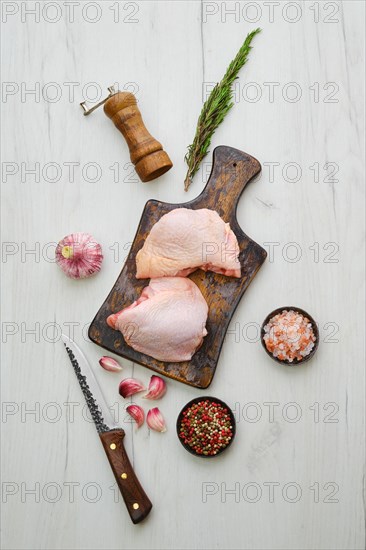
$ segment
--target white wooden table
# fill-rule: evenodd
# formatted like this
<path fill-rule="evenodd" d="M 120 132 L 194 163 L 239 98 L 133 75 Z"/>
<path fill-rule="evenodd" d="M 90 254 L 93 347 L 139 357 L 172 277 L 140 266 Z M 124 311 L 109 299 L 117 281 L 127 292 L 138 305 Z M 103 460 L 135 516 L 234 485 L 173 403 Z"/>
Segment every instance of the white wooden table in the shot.
<path fill-rule="evenodd" d="M 363 194 L 364 2 L 216 2 L 182 1 L 80 2 L 2 2 L 2 149 L 3 277 L 2 454 L 3 549 L 128 549 L 133 548 L 364 549 L 363 460 L 363 413 L 364 393 Z M 231 323 L 213 383 L 205 393 L 224 399 L 237 414 L 237 438 L 229 452 L 211 462 L 194 458 L 181 447 L 175 432 L 175 420 L 182 405 L 202 392 L 172 381 L 160 406 L 169 426 L 166 434 L 149 433 L 146 425 L 137 433 L 126 417 L 123 400 L 118 395 L 119 379 L 133 375 L 148 383 L 151 371 L 123 360 L 122 376 L 103 372 L 97 362 L 103 351 L 87 341 L 87 327 L 120 272 L 146 199 L 153 198 L 179 203 L 200 193 L 209 174 L 210 155 L 186 195 L 183 189 L 185 151 L 193 136 L 204 94 L 220 78 L 248 32 L 259 26 L 263 29 L 235 88 L 235 107 L 215 135 L 212 145 L 226 144 L 244 150 L 262 161 L 262 177 L 246 189 L 238 207 L 238 218 L 245 232 L 272 253 L 241 302 Z M 71 331 L 92 363 L 111 406 L 126 430 L 126 446 L 140 479 L 155 507 L 148 519 L 136 528 L 131 524 L 92 424 L 87 420 L 81 393 L 60 341 L 60 333 Z M 155 182 L 142 185 L 131 170 L 126 144 L 101 110 L 84 119 L 78 102 L 104 95 L 107 86 L 115 82 L 136 93 L 148 129 L 165 145 L 175 168 Z M 300 368 L 281 368 L 265 354 L 258 341 L 258 327 L 268 312 L 282 305 L 295 305 L 309 311 L 319 323 L 322 340 L 314 360 Z M 91 232 L 103 246 L 105 258 L 101 274 L 86 281 L 69 281 L 53 262 L 54 242 L 74 231 Z"/>

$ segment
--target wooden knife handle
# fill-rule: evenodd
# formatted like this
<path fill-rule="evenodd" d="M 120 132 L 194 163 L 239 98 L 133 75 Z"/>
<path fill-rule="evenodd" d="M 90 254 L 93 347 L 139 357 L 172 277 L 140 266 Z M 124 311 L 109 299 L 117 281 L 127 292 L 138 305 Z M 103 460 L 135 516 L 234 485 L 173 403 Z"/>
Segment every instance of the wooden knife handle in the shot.
<path fill-rule="evenodd" d="M 161 143 L 151 136 L 145 126 L 134 95 L 128 92 L 118 92 L 110 97 L 104 104 L 104 112 L 112 121 L 125 138 L 129 148 L 131 161 L 135 166 L 136 171 L 143 182 L 151 181 L 168 171 L 173 165 L 168 155 L 163 149 Z"/>
<path fill-rule="evenodd" d="M 152 504 L 143 489 L 134 472 L 124 447 L 123 442 L 125 434 L 124 430 L 113 430 L 100 434 L 100 437 L 118 485 L 133 523 L 136 524 L 142 521 L 148 515 L 152 508 Z"/>

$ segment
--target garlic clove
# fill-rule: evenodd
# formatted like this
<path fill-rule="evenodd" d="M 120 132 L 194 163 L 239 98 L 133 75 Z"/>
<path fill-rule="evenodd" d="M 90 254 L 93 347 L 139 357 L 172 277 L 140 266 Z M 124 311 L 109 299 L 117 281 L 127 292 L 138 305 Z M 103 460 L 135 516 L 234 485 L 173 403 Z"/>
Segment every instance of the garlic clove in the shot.
<path fill-rule="evenodd" d="M 73 233 L 63 238 L 57 245 L 55 256 L 56 262 L 68 277 L 75 279 L 87 278 L 100 271 L 103 258 L 102 249 L 100 245 L 90 234 L 78 232 L 79 233 Z"/>
<path fill-rule="evenodd" d="M 146 389 L 142 383 L 138 380 L 133 378 L 129 378 L 122 380 L 119 385 L 119 392 L 122 397 L 126 398 L 137 393 L 145 390 Z"/>
<path fill-rule="evenodd" d="M 110 372 L 119 372 L 122 370 L 122 366 L 113 358 L 108 356 L 104 356 L 99 360 L 99 365 L 100 363 L 101 367 Z"/>
<path fill-rule="evenodd" d="M 160 432 L 164 432 L 166 431 L 166 427 L 164 419 L 160 411 L 157 407 L 154 408 L 148 411 L 147 416 L 147 423 L 150 428 L 156 431 Z"/>
<path fill-rule="evenodd" d="M 167 387 L 166 383 L 161 377 L 154 375 L 152 375 L 150 381 L 147 394 L 143 396 L 144 399 L 148 399 L 155 400 L 160 398 L 166 393 Z"/>
<path fill-rule="evenodd" d="M 144 422 L 144 411 L 141 406 L 135 405 L 131 405 L 126 408 L 127 413 L 133 418 L 137 424 L 137 428 L 140 428 Z"/>

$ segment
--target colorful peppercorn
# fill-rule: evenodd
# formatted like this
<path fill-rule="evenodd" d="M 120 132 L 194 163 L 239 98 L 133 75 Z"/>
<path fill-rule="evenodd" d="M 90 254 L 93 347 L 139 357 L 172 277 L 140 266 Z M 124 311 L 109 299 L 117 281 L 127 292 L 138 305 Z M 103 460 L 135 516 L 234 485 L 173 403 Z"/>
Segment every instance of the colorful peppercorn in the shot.
<path fill-rule="evenodd" d="M 231 417 L 229 409 L 220 403 L 206 399 L 193 404 L 183 411 L 179 431 L 179 436 L 184 444 L 189 446 L 195 452 L 200 455 L 208 456 L 212 456 L 223 450 L 230 442 L 233 436 L 233 429 Z"/>

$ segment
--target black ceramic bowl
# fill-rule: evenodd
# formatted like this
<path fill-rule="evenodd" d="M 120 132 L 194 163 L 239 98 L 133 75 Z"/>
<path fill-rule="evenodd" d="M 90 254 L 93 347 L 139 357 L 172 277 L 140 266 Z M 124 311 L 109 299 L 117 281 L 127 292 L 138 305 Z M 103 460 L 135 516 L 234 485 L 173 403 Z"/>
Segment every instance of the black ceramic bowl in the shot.
<path fill-rule="evenodd" d="M 186 404 L 180 412 L 178 416 L 176 426 L 178 438 L 180 442 L 186 450 L 195 456 L 205 458 L 212 458 L 216 457 L 220 455 L 229 448 L 233 441 L 235 436 L 236 430 L 236 424 L 234 415 L 232 411 L 225 402 L 221 401 L 221 400 L 211 396 L 204 396 L 193 399 Z M 204 400 L 207 400 L 211 402 L 215 402 L 219 404 L 227 409 L 231 420 L 232 432 L 232 437 L 230 441 L 227 446 L 218 451 L 216 455 L 207 455 L 199 454 L 191 447 L 182 440 L 179 436 L 180 429 L 184 411 L 192 406 L 194 404 Z"/>
<path fill-rule="evenodd" d="M 314 319 L 307 312 L 300 308 L 293 306 L 285 306 L 276 309 L 267 315 L 261 327 L 261 342 L 264 349 L 269 356 L 275 361 L 283 365 L 287 365 L 294 366 L 302 364 L 308 361 L 312 358 L 316 351 L 318 347 L 319 343 L 319 332 L 318 327 Z M 314 346 L 309 355 L 300 360 L 294 359 L 291 363 L 287 360 L 282 360 L 278 358 L 273 356 L 271 352 L 267 348 L 264 339 L 265 332 L 264 327 L 269 321 L 273 317 L 278 314 L 284 310 L 292 310 L 299 313 L 308 318 L 312 326 L 314 334 L 316 338 Z"/>

